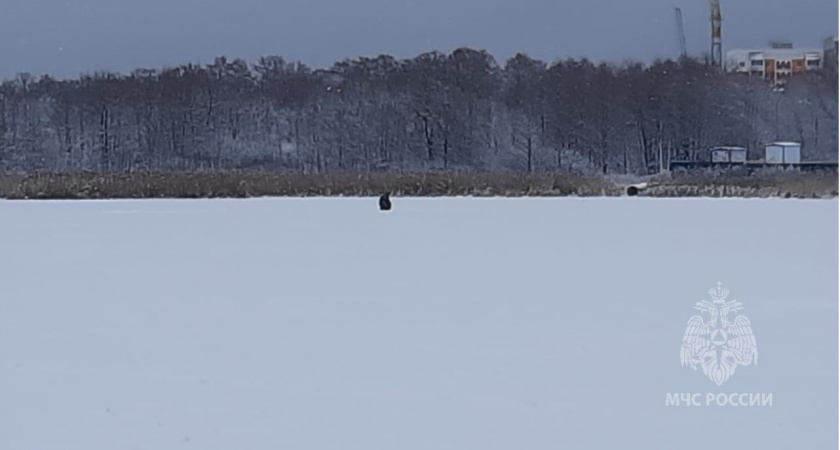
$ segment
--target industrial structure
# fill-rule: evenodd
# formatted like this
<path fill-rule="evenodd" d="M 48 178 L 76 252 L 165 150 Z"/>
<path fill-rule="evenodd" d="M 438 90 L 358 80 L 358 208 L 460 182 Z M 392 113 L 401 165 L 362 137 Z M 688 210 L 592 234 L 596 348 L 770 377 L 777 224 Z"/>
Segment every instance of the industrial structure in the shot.
<path fill-rule="evenodd" d="M 771 42 L 769 48 L 759 49 L 734 49 L 727 52 L 726 65 L 726 71 L 758 76 L 776 83 L 790 77 L 821 69 L 823 65 L 823 53 L 820 49 L 802 48 L 794 48 L 792 43 Z"/>
<path fill-rule="evenodd" d="M 745 163 L 747 160 L 747 149 L 743 147 L 715 147 L 710 150 L 710 160 L 714 163 Z"/>
<path fill-rule="evenodd" d="M 767 48 L 749 49 L 734 49 L 727 52 L 724 60 L 722 48 L 722 21 L 721 0 L 709 0 L 709 15 L 711 26 L 711 57 L 708 63 L 728 72 L 757 76 L 770 81 L 776 86 L 783 85 L 787 78 L 817 71 L 836 75 L 838 67 L 838 38 L 834 37 L 825 39 L 821 48 L 795 48 L 792 42 L 771 41 Z M 701 170 L 743 171 L 750 173 L 756 170 L 773 169 L 794 170 L 812 172 L 838 172 L 838 162 L 802 161 L 802 144 L 797 142 L 772 142 L 765 145 L 762 158 L 749 160 L 747 147 L 723 146 L 708 149 L 708 158 L 704 160 L 668 160 L 668 170 L 678 172 Z M 681 59 L 687 57 L 682 11 L 679 7 L 673 7 Z M 642 184 L 628 187 L 628 195 L 636 195 L 648 185 Z"/>
<path fill-rule="evenodd" d="M 767 164 L 801 164 L 801 144 L 796 142 L 774 142 L 765 146 L 765 157 L 764 162 Z"/>
<path fill-rule="evenodd" d="M 836 173 L 838 169 L 838 162 L 801 161 L 801 143 L 795 142 L 772 142 L 765 145 L 763 158 L 756 160 L 747 160 L 747 149 L 743 147 L 714 147 L 709 150 L 709 158 L 704 161 L 670 161 L 669 170 L 675 172 L 681 172 L 703 170 L 730 170 L 751 172 L 755 170 L 776 169 L 785 169 L 812 172 L 831 172 Z"/>
<path fill-rule="evenodd" d="M 722 13 L 721 0 L 708 0 L 711 30 L 710 41 L 710 58 L 708 62 L 713 66 L 731 73 L 739 73 L 758 76 L 770 81 L 775 85 L 783 84 L 786 78 L 815 71 L 823 71 L 827 73 L 836 73 L 838 64 L 838 37 L 831 37 L 824 40 L 822 48 L 795 48 L 791 42 L 777 41 L 772 42 L 765 48 L 731 49 L 724 56 L 722 36 Z M 680 58 L 687 58 L 686 41 L 684 30 L 682 11 L 679 7 L 674 7 L 674 13 Z"/>
<path fill-rule="evenodd" d="M 710 0 L 711 41 L 711 53 L 712 65 L 723 69 L 722 44 L 722 17 L 720 0 Z"/>
<path fill-rule="evenodd" d="M 674 7 L 679 47 L 680 49 L 680 58 L 687 58 L 687 50 L 686 41 L 683 23 L 682 12 L 679 7 Z"/>

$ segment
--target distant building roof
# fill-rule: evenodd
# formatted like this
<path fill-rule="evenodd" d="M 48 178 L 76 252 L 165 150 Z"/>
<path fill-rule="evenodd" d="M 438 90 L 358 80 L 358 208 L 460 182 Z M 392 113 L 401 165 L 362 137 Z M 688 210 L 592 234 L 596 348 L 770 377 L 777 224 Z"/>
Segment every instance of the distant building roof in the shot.
<path fill-rule="evenodd" d="M 762 54 L 765 58 L 780 59 L 785 59 L 801 57 L 807 54 L 812 53 L 821 55 L 823 50 L 810 48 L 765 48 L 763 49 L 734 49 L 727 52 L 727 56 L 730 58 L 748 58 L 753 54 Z"/>

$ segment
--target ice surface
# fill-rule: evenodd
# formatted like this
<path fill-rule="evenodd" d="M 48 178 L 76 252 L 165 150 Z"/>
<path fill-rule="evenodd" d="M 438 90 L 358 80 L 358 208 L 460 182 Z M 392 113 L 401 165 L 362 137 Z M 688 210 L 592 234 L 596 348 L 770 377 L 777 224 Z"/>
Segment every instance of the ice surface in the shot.
<path fill-rule="evenodd" d="M 393 212 L 379 212 L 376 198 L 363 199 L 305 199 L 0 202 L 0 449 L 158 450 L 167 449 L 413 450 L 476 449 L 826 449 L 838 446 L 838 201 L 667 199 L 395 199 Z M 741 368 L 721 387 L 679 363 L 680 341 L 694 306 L 720 280 L 744 306 L 758 340 L 759 365 Z M 666 393 L 773 393 L 773 407 L 666 407 Z"/>

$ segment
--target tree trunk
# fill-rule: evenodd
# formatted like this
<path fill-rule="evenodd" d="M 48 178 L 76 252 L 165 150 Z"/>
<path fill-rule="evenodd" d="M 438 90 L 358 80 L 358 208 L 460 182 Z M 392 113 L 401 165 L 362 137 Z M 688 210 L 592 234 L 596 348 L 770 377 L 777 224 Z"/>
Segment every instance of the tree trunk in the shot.
<path fill-rule="evenodd" d="M 532 137 L 528 135 L 527 142 L 527 173 L 531 173 L 533 168 L 532 163 L 533 150 L 532 141 Z"/>

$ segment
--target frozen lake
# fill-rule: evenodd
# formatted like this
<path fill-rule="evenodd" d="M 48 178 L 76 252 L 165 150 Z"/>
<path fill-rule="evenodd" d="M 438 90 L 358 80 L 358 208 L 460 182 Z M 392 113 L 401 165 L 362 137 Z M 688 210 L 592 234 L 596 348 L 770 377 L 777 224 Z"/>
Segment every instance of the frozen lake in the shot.
<path fill-rule="evenodd" d="M 604 199 L 395 199 L 393 212 L 378 212 L 375 199 L 302 199 L 95 201 L 0 201 L 0 448 L 14 450 L 312 449 L 405 450 L 640 448 L 699 449 L 825 449 L 838 447 L 838 200 Z M 756 336 L 758 365 L 740 366 L 722 386 L 680 363 L 680 348 L 688 319 L 719 280 L 744 307 Z M 771 393 L 773 406 L 705 405 L 706 393 Z M 667 393 L 703 393 L 703 405 L 666 407 Z"/>

